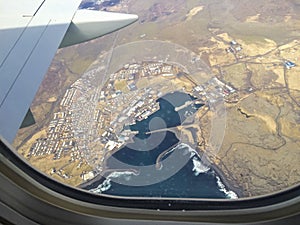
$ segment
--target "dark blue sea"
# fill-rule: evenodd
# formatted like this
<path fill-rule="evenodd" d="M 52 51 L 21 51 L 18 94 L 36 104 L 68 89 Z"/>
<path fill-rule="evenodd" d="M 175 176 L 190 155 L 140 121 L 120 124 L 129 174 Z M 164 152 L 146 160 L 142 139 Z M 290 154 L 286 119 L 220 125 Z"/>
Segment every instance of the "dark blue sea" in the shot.
<path fill-rule="evenodd" d="M 175 92 L 166 95 L 157 100 L 160 106 L 159 110 L 151 115 L 146 119 L 139 121 L 127 128 L 139 132 L 133 139 L 133 143 L 128 144 L 107 159 L 107 167 L 109 171 L 104 177 L 85 188 L 96 193 L 103 193 L 111 195 L 124 196 L 155 197 L 196 198 L 237 198 L 237 195 L 226 187 L 216 172 L 201 161 L 201 156 L 189 145 L 179 140 L 173 132 L 165 129 L 174 127 L 183 124 L 188 117 L 193 115 L 203 105 L 190 104 L 183 108 L 179 106 L 183 106 L 186 102 L 196 100 L 191 95 L 181 92 Z M 150 131 L 158 131 L 151 134 L 146 133 Z"/>

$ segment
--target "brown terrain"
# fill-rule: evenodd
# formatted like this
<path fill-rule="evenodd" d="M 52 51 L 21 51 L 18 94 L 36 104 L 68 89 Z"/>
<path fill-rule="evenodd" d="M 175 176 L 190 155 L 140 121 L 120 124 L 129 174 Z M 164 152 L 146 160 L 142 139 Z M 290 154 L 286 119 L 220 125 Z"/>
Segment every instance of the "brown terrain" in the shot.
<path fill-rule="evenodd" d="M 214 0 L 210 1 L 182 0 L 160 1 L 156 0 L 146 1 L 123 1 L 113 9 L 127 9 L 123 11 L 139 14 L 139 22 L 115 34 L 84 44 L 59 50 L 31 107 L 37 123 L 31 127 L 20 130 L 14 144 L 20 153 L 26 158 L 33 143 L 39 138 L 46 136 L 48 126 L 54 112 L 58 112 L 60 101 L 68 87 L 78 79 L 98 56 L 106 53 L 116 39 L 116 46 L 136 41 L 151 40 L 161 40 L 179 44 L 196 53 L 211 68 L 211 75 L 236 89 L 237 93 L 234 99 L 224 103 L 226 108 L 226 129 L 222 144 L 217 151 L 206 152 L 207 158 L 221 171 L 228 182 L 241 190 L 244 197 L 268 194 L 299 184 L 300 180 L 300 56 L 300 1 L 296 0 L 237 1 L 233 0 L 220 1 Z M 66 154 L 61 160 L 53 160 L 53 155 L 47 155 L 27 158 L 31 163 L 50 175 L 53 167 L 60 168 L 72 177 L 65 179 L 52 173 L 53 177 L 71 185 L 78 185 L 83 181 L 79 175 L 92 169 L 88 164 L 78 167 L 78 162 L 70 162 L 70 155 Z M 197 138 L 203 145 L 199 147 L 199 151 L 204 151 L 211 132 L 211 119 L 214 115 L 209 111 L 196 118 L 197 128 L 202 127 Z M 241 46 L 242 50 L 227 51 L 233 39 Z M 288 60 L 297 64 L 292 68 L 287 68 L 284 63 Z M 193 138 L 188 131 L 184 131 L 189 139 Z"/>

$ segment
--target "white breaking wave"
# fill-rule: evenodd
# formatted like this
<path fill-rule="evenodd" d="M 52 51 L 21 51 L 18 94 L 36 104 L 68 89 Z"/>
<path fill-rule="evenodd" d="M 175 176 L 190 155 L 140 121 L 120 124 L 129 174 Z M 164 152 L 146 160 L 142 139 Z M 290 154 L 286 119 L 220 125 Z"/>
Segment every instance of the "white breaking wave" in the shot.
<path fill-rule="evenodd" d="M 197 151 L 191 147 L 187 144 L 183 143 L 181 143 L 176 147 L 177 149 L 177 147 L 183 149 L 181 148 L 186 148 L 187 150 L 190 154 L 190 158 L 191 158 L 196 155 L 200 158 L 201 158 Z"/>
<path fill-rule="evenodd" d="M 133 175 L 137 176 L 138 174 L 136 172 L 128 171 L 119 172 L 121 171 L 115 171 L 108 175 L 106 179 L 97 187 L 93 189 L 88 190 L 93 193 L 102 193 L 110 189 L 112 185 L 111 184 L 111 180 L 114 178 L 123 178 L 127 181 L 129 181 L 130 180 L 132 175 Z"/>
<path fill-rule="evenodd" d="M 139 175 L 135 172 L 131 171 L 117 171 L 113 172 L 110 174 L 109 175 L 107 178 L 108 179 L 114 178 L 118 178 L 122 177 L 127 181 L 131 179 L 129 178 L 133 175 Z"/>
<path fill-rule="evenodd" d="M 97 187 L 93 189 L 88 190 L 93 193 L 99 193 L 99 194 L 108 190 L 111 188 L 111 179 L 107 179 Z"/>
<path fill-rule="evenodd" d="M 190 154 L 190 158 L 192 158 L 194 167 L 193 166 L 193 170 L 195 172 L 195 176 L 198 176 L 199 174 L 208 172 L 210 169 L 210 168 L 202 163 L 198 158 L 201 158 L 197 151 L 188 145 L 189 144 L 182 143 L 177 146 L 180 148 L 186 148 L 187 150 Z"/>
<path fill-rule="evenodd" d="M 185 149 L 184 155 L 187 155 L 185 154 L 190 153 L 190 158 L 191 158 L 196 155 L 200 158 L 200 157 L 197 151 L 188 145 L 189 144 L 183 143 L 181 143 L 177 145 L 166 153 L 168 154 L 172 152 L 177 149 Z"/>
<path fill-rule="evenodd" d="M 210 168 L 202 163 L 198 158 L 201 158 L 197 151 L 189 146 L 188 144 L 182 143 L 177 147 L 186 148 L 187 148 L 191 155 L 189 156 L 192 158 L 194 166 L 193 171 L 194 171 L 196 176 L 197 176 L 201 173 L 205 173 L 209 171 L 210 169 Z M 220 191 L 221 191 L 225 194 L 227 198 L 234 199 L 238 199 L 238 197 L 236 193 L 232 191 L 226 189 L 225 185 L 222 182 L 219 176 L 216 175 L 217 183 L 218 186 Z"/>
<path fill-rule="evenodd" d="M 236 193 L 232 191 L 226 190 L 225 186 L 222 182 L 219 176 L 216 176 L 217 179 L 217 183 L 220 191 L 222 191 L 228 198 L 233 199 L 238 199 L 238 197 Z"/>
<path fill-rule="evenodd" d="M 202 163 L 201 162 L 201 161 L 196 158 L 198 157 L 193 157 L 193 166 L 194 164 L 193 171 L 195 172 L 195 176 L 198 176 L 199 174 L 208 172 L 210 169 L 210 168 L 206 166 Z"/>

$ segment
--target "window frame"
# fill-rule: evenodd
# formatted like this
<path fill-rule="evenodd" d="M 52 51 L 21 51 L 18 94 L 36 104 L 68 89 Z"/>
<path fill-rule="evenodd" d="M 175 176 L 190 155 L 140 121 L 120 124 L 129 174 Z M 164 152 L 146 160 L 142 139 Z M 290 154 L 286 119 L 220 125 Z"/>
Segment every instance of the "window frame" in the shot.
<path fill-rule="evenodd" d="M 57 215 L 62 213 L 67 215 L 72 214 L 72 217 L 64 217 L 64 221 L 70 219 L 75 223 L 74 219 L 81 215 L 89 221 L 87 218 L 109 219 L 138 220 L 179 221 L 192 222 L 245 223 L 271 220 L 283 218 L 290 216 L 296 215 L 300 216 L 300 185 L 296 185 L 285 190 L 267 195 L 250 198 L 242 198 L 234 200 L 218 199 L 196 199 L 152 198 L 120 197 L 95 194 L 66 185 L 51 178 L 32 167 L 4 140 L 0 137 L 0 157 L 1 185 L 0 189 L 1 193 L 1 202 L 10 205 L 10 208 L 14 209 L 19 212 L 31 212 L 29 217 L 35 218 L 37 211 L 39 216 L 53 218 L 57 219 Z M 48 215 L 41 209 L 47 209 Z"/>

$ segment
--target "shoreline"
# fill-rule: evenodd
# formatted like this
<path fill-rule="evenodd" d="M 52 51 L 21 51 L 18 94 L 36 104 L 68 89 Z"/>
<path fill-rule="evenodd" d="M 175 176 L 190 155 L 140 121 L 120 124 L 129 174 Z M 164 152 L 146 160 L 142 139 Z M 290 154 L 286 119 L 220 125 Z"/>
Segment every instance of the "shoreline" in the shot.
<path fill-rule="evenodd" d="M 207 157 L 203 154 L 199 154 L 199 149 L 194 149 L 192 148 L 198 155 L 204 165 L 209 167 L 209 171 L 211 171 L 215 176 L 219 178 L 221 182 L 224 186 L 226 192 L 222 191 L 220 186 L 220 191 L 224 192 L 225 195 L 227 195 L 226 191 L 227 192 L 233 192 L 237 195 L 238 199 L 241 198 L 245 197 L 242 187 L 241 187 L 235 182 L 234 182 L 230 179 L 228 177 L 216 164 L 210 162 Z M 107 169 L 103 171 L 102 172 L 102 173 L 97 175 L 93 178 L 92 179 L 81 184 L 76 187 L 84 189 L 86 190 L 90 190 L 89 186 L 91 186 L 95 183 L 99 182 L 102 179 L 106 179 L 107 177 L 108 176 L 114 172 L 131 172 L 138 173 L 137 171 L 129 169 Z M 230 200 L 233 198 L 227 198 L 226 199 Z M 204 163 L 207 162 L 209 163 Z M 97 186 L 93 187 L 94 188 Z"/>
<path fill-rule="evenodd" d="M 216 176 L 218 176 L 223 184 L 224 184 L 227 191 L 232 191 L 239 197 L 237 198 L 241 198 L 245 197 L 245 195 L 242 186 L 238 184 L 239 183 L 233 181 L 227 176 L 225 172 L 222 171 L 218 165 L 210 161 L 208 157 L 206 156 L 205 152 L 201 150 L 198 148 L 195 149 L 195 150 L 198 154 L 202 162 L 212 170 L 214 171 Z"/>
<path fill-rule="evenodd" d="M 243 189 L 237 183 L 232 181 L 228 179 L 225 173 L 215 164 L 210 164 L 210 168 L 215 172 L 216 176 L 218 176 L 223 184 L 224 184 L 227 191 L 232 191 L 239 197 L 237 198 L 241 198 L 245 197 Z"/>
<path fill-rule="evenodd" d="M 238 198 L 242 198 L 245 197 L 243 189 L 239 184 L 229 179 L 227 175 L 214 163 L 210 161 L 208 157 L 206 157 L 206 154 L 197 147 L 194 149 L 191 147 L 190 143 L 184 143 L 186 144 L 194 150 L 198 156 L 203 164 L 208 167 L 214 173 L 217 178 L 218 176 L 221 182 L 225 187 L 226 191 L 230 191 L 234 192 L 237 196 Z"/>

